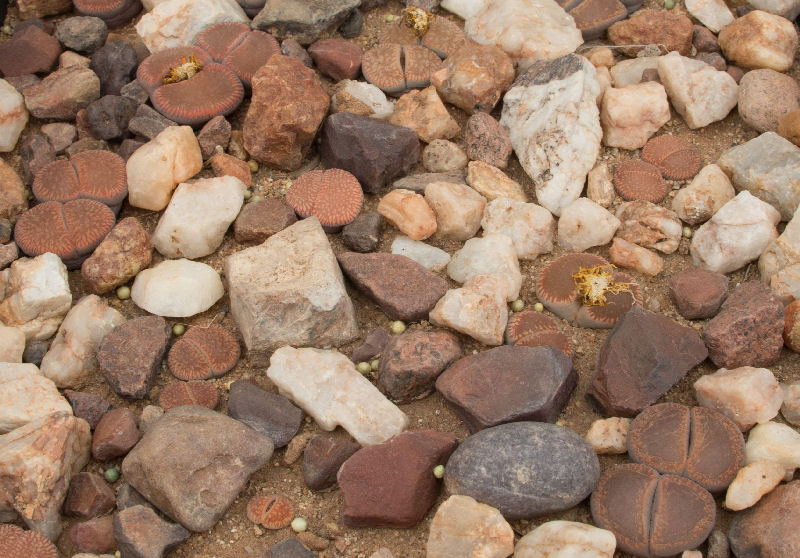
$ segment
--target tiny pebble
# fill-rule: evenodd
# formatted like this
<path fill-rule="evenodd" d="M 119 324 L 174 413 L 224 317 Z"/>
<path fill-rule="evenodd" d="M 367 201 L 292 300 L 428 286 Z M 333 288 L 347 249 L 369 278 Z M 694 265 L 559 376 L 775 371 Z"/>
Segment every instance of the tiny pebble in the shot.
<path fill-rule="evenodd" d="M 178 324 L 173 325 L 172 330 L 173 335 L 178 336 L 182 336 L 185 332 L 185 326 L 182 324 L 178 323 Z"/>
<path fill-rule="evenodd" d="M 511 308 L 513 312 L 518 312 L 522 311 L 524 307 L 524 303 L 522 300 L 518 299 L 514 300 L 511 304 Z"/>
<path fill-rule="evenodd" d="M 120 476 L 119 470 L 116 468 L 108 468 L 104 473 L 104 477 L 107 482 L 112 483 L 116 482 Z"/>
<path fill-rule="evenodd" d="M 439 479 L 443 478 L 445 470 L 445 469 L 444 465 L 440 464 L 436 466 L 435 466 L 433 470 L 433 474 L 435 478 Z"/>
<path fill-rule="evenodd" d="M 687 227 L 683 227 L 682 232 L 682 236 L 685 238 L 691 238 L 692 234 L 692 232 L 691 228 Z"/>
<path fill-rule="evenodd" d="M 249 200 L 252 196 L 252 191 L 248 190 L 245 190 L 243 196 L 245 200 Z"/>
<path fill-rule="evenodd" d="M 544 308 L 543 304 L 539 302 L 538 302 L 534 304 L 533 309 L 537 312 L 543 312 Z"/>
<path fill-rule="evenodd" d="M 7 25 L 4 25 L 2 28 L 2 32 L 7 35 L 11 35 L 12 31 L 12 30 L 11 26 Z"/>
<path fill-rule="evenodd" d="M 258 171 L 259 167 L 258 162 L 252 159 L 248 161 L 249 168 L 252 173 L 256 173 Z"/>
<path fill-rule="evenodd" d="M 385 16 L 385 21 L 387 22 L 391 22 L 395 21 L 396 17 L 395 16 L 390 14 Z"/>
<path fill-rule="evenodd" d="M 391 325 L 391 331 L 396 334 L 400 334 L 404 332 L 406 330 L 406 326 L 404 322 L 399 320 L 395 321 L 393 321 Z"/>
<path fill-rule="evenodd" d="M 358 363 L 357 368 L 360 373 L 365 374 L 369 373 L 372 369 L 371 364 L 367 362 L 362 362 Z"/>
<path fill-rule="evenodd" d="M 214 152 L 217 154 L 223 154 L 225 151 L 222 145 L 216 145 L 214 149 Z"/>
<path fill-rule="evenodd" d="M 121 551 L 117 550 L 114 555 L 117 558 L 121 558 Z"/>
<path fill-rule="evenodd" d="M 308 525 L 306 519 L 302 517 L 297 517 L 292 520 L 291 525 L 292 530 L 298 533 L 306 531 Z"/>
<path fill-rule="evenodd" d="M 261 201 L 264 199 L 263 196 L 259 195 L 253 195 L 249 200 L 249 202 L 256 202 Z"/>
<path fill-rule="evenodd" d="M 675 4 L 674 0 L 664 0 L 664 7 L 666 10 L 670 10 L 674 8 Z"/>
<path fill-rule="evenodd" d="M 118 288 L 117 287 L 116 293 L 117 297 L 121 300 L 125 300 L 129 299 L 131 294 L 130 287 L 126 286 L 122 286 Z"/>
<path fill-rule="evenodd" d="M 373 371 L 377 371 L 379 367 L 380 363 L 381 362 L 377 359 L 373 360 L 372 360 L 370 364 L 371 368 Z"/>

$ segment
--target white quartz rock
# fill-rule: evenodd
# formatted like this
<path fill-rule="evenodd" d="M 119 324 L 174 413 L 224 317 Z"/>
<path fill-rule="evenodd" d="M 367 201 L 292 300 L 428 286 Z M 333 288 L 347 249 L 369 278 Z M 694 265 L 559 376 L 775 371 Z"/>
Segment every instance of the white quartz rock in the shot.
<path fill-rule="evenodd" d="M 26 341 L 24 332 L 18 328 L 7 326 L 0 324 L 0 362 L 21 363 L 25 347 Z"/>
<path fill-rule="evenodd" d="M 454 280 L 460 283 L 464 283 L 477 276 L 481 275 L 494 274 L 504 279 L 506 283 L 506 297 L 509 302 L 518 298 L 522 282 L 522 276 L 520 270 L 515 248 L 511 238 L 503 234 L 490 233 L 481 238 L 473 238 L 467 241 L 462 248 L 453 255 L 447 267 L 447 273 Z"/>
<path fill-rule="evenodd" d="M 701 169 L 688 186 L 679 190 L 673 199 L 672 208 L 683 221 L 691 225 L 696 225 L 704 222 L 711 218 L 720 208 L 735 197 L 736 193 L 729 179 L 719 166 L 715 164 L 709 164 Z"/>
<path fill-rule="evenodd" d="M 558 244 L 567 251 L 580 252 L 594 246 L 601 246 L 610 242 L 620 225 L 620 220 L 606 209 L 587 198 L 579 198 L 563 208 L 558 224 Z"/>
<path fill-rule="evenodd" d="M 784 395 L 783 404 L 781 408 L 781 413 L 786 421 L 794 425 L 800 425 L 800 382 L 796 382 L 791 384 L 783 384 L 782 388 Z"/>
<path fill-rule="evenodd" d="M 207 310 L 224 295 L 224 289 L 219 274 L 211 267 L 205 264 L 184 259 L 166 260 L 153 267 L 142 271 L 137 275 L 131 290 L 131 298 L 137 306 L 155 315 L 167 317 L 188 317 Z"/>
<path fill-rule="evenodd" d="M 723 27 L 733 22 L 734 17 L 724 0 L 686 0 L 685 3 L 686 8 L 693 17 L 714 33 L 718 33 Z"/>
<path fill-rule="evenodd" d="M 694 384 L 695 395 L 701 406 L 711 408 L 728 417 L 743 431 L 747 430 L 757 423 L 764 423 L 777 416 L 783 401 L 783 394 L 780 385 L 769 369 L 744 366 L 736 369 L 721 369 L 714 373 L 701 376 Z"/>
<path fill-rule="evenodd" d="M 22 131 L 27 124 L 29 116 L 28 110 L 25 105 L 23 96 L 6 80 L 0 78 L 0 152 L 9 152 L 13 150 Z"/>
<path fill-rule="evenodd" d="M 532 260 L 542 254 L 551 252 L 553 248 L 553 238 L 555 222 L 551 213 L 541 206 L 531 203 L 526 203 L 506 198 L 497 198 L 486 205 L 481 223 L 485 236 L 494 233 L 503 234 L 511 238 L 518 258 L 524 260 Z"/>
<path fill-rule="evenodd" d="M 472 17 L 485 8 L 485 7 L 489 0 L 442 0 L 441 7 L 457 15 L 465 20 Z"/>
<path fill-rule="evenodd" d="M 616 196 L 616 193 L 609 173 L 608 166 L 604 163 L 600 163 L 590 171 L 587 176 L 587 197 L 602 207 L 607 208 L 612 204 Z"/>
<path fill-rule="evenodd" d="M 517 544 L 514 558 L 547 558 L 551 557 L 598 558 L 613 558 L 616 545 L 616 537 L 612 532 L 586 524 L 561 520 L 546 522 L 522 537 Z"/>
<path fill-rule="evenodd" d="M 41 375 L 40 371 L 34 364 L 0 363 L 0 434 L 7 433 L 28 423 L 45 417 L 54 412 L 64 412 L 72 414 L 72 408 L 68 401 L 59 393 L 53 381 Z"/>
<path fill-rule="evenodd" d="M 800 433 L 791 427 L 783 424 L 770 421 L 756 426 L 750 431 L 745 447 L 746 463 L 748 464 L 763 460 L 769 460 L 777 462 L 785 469 L 786 477 L 790 478 L 796 468 L 800 466 Z"/>
<path fill-rule="evenodd" d="M 508 318 L 508 308 L 506 302 L 508 283 L 504 277 L 496 275 L 480 275 L 469 280 L 461 288 L 448 290 L 429 314 L 430 322 L 436 325 L 450 328 L 470 336 L 487 345 L 502 345 Z"/>
<path fill-rule="evenodd" d="M 122 314 L 109 306 L 99 297 L 93 294 L 81 298 L 67 314 L 49 350 L 44 356 L 41 363 L 41 374 L 54 381 L 59 388 L 79 388 L 98 367 L 95 352 L 103 337 L 115 327 L 126 321 Z"/>
<path fill-rule="evenodd" d="M 163 255 L 169 258 L 182 258 L 194 259 L 206 256 L 214 252 L 222 243 L 225 233 L 230 225 L 236 218 L 242 206 L 246 187 L 240 179 L 232 176 L 222 176 L 203 179 L 193 182 L 180 184 L 175 191 L 169 204 L 160 219 L 152 236 L 153 245 Z"/>
<path fill-rule="evenodd" d="M 426 550 L 426 558 L 505 558 L 514 552 L 514 533 L 511 527 L 496 508 L 478 502 L 471 497 L 463 495 L 452 495 L 439 506 L 431 523 Z"/>
<path fill-rule="evenodd" d="M 271 357 L 267 375 L 278 388 L 281 394 L 289 398 L 311 416 L 324 429 L 330 431 L 340 425 L 362 445 L 378 444 L 403 431 L 408 426 L 408 417 L 382 394 L 373 384 L 357 371 L 354 364 L 344 355 L 335 351 L 285 346 L 275 351 Z"/>
<path fill-rule="evenodd" d="M 779 463 L 768 460 L 761 460 L 749 464 L 739 470 L 736 476 L 727 489 L 725 503 L 726 508 L 737 511 L 753 506 L 766 494 L 770 492 L 778 485 L 785 475 L 785 468 Z"/>
<path fill-rule="evenodd" d="M 428 184 L 425 189 L 425 199 L 436 215 L 437 225 L 437 233 L 445 238 L 463 241 L 474 237 L 480 226 L 481 220 L 486 203 L 486 199 L 472 188 L 463 184 L 439 181 Z"/>
<path fill-rule="evenodd" d="M 776 295 L 787 305 L 794 299 L 800 298 L 800 209 L 798 209 L 779 237 L 767 247 L 760 257 L 758 262 L 761 280 L 768 284 Z"/>
<path fill-rule="evenodd" d="M 627 436 L 631 420 L 630 418 L 615 417 L 611 417 L 606 419 L 599 419 L 594 421 L 584 438 L 592 447 L 597 454 L 623 454 L 627 452 Z"/>
<path fill-rule="evenodd" d="M 394 105 L 378 87 L 369 83 L 353 80 L 344 80 L 336 86 L 336 92 L 331 98 L 331 108 L 333 113 L 345 110 L 343 103 L 354 100 L 361 104 L 368 110 L 372 111 L 371 116 L 378 118 L 385 119 L 392 115 L 394 110 Z"/>
<path fill-rule="evenodd" d="M 670 120 L 670 110 L 666 92 L 662 84 L 652 81 L 616 88 L 607 88 L 603 97 L 600 119 L 604 134 L 603 141 L 604 145 L 631 150 L 643 147 L 651 136 Z"/>
<path fill-rule="evenodd" d="M 690 250 L 696 267 L 720 273 L 726 273 L 736 270 L 759 257 L 769 244 L 777 238 L 776 226 L 780 220 L 780 214 L 770 205 L 758 199 L 746 191 L 742 191 L 733 199 L 727 203 L 708 221 L 697 230 L 693 237 Z"/>
<path fill-rule="evenodd" d="M 800 1 L 796 0 L 748 0 L 748 2 L 753 8 L 776 15 L 783 17 L 790 21 L 795 20 L 800 13 Z"/>
<path fill-rule="evenodd" d="M 610 72 L 614 87 L 619 88 L 640 83 L 643 72 L 648 69 L 658 69 L 658 63 L 662 56 L 652 56 L 650 57 L 639 57 L 632 59 L 621 60 L 610 68 Z"/>
<path fill-rule="evenodd" d="M 445 251 L 420 241 L 416 241 L 412 240 L 406 236 L 402 235 L 396 238 L 392 243 L 391 248 L 391 253 L 405 256 L 432 271 L 440 271 L 445 268 L 451 259 L 449 254 Z"/>

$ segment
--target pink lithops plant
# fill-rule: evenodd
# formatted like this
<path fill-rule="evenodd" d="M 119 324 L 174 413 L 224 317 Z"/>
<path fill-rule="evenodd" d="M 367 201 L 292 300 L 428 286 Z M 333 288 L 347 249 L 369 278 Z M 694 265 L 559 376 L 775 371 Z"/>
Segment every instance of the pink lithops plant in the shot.
<path fill-rule="evenodd" d="M 101 18 L 109 27 L 118 27 L 126 23 L 139 13 L 142 9 L 142 3 L 138 0 L 73 0 L 75 10 L 81 15 Z"/>
<path fill-rule="evenodd" d="M 317 217 L 326 232 L 337 232 L 345 225 L 353 221 L 360 211 L 363 201 L 363 193 L 360 184 L 353 174 L 341 169 L 312 170 L 298 177 L 286 194 L 286 202 L 302 218 L 308 217 L 312 215 Z"/>
<path fill-rule="evenodd" d="M 613 180 L 615 188 L 621 197 L 628 201 L 641 200 L 657 203 L 665 198 L 668 191 L 668 186 L 662 176 L 659 168 L 652 164 L 641 160 L 627 160 L 618 165 Z"/>
<path fill-rule="evenodd" d="M 240 353 L 238 342 L 232 334 L 220 326 L 213 325 L 205 327 L 193 327 L 178 340 L 170 350 L 167 360 L 170 370 L 175 377 L 182 380 L 204 380 L 223 375 L 234 367 L 238 361 Z"/>
<path fill-rule="evenodd" d="M 26 531 L 12 524 L 0 524 L 0 556 L 11 558 L 21 558 L 25 557 L 34 558 L 58 558 L 59 554 L 55 546 L 45 536 L 34 530 Z"/>
<path fill-rule="evenodd" d="M 671 135 L 662 135 L 650 139 L 642 150 L 642 158 L 646 161 L 657 166 L 665 178 L 676 180 L 685 180 L 693 178 L 700 170 L 702 162 L 698 152 L 687 140 Z"/>

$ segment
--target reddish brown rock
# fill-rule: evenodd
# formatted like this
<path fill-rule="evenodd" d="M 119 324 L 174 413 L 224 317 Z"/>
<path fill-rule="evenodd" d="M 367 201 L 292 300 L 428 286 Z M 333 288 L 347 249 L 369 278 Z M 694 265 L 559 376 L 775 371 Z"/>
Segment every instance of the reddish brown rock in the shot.
<path fill-rule="evenodd" d="M 0 45 L 0 73 L 5 77 L 13 77 L 27 74 L 44 73 L 50 72 L 55 65 L 61 52 L 61 45 L 57 39 L 35 26 L 31 25 L 15 33 L 12 39 Z"/>
<path fill-rule="evenodd" d="M 117 408 L 105 413 L 95 429 L 92 441 L 92 456 L 99 461 L 107 461 L 114 458 L 124 456 L 137 443 L 141 436 L 134 413 L 129 408 Z"/>
<path fill-rule="evenodd" d="M 240 180 L 249 188 L 252 184 L 252 176 L 249 165 L 246 162 L 224 153 L 214 155 L 209 159 L 215 176 L 232 176 Z"/>
<path fill-rule="evenodd" d="M 230 140 L 232 129 L 230 124 L 224 116 L 218 115 L 207 122 L 200 130 L 197 134 L 197 140 L 200 145 L 203 159 L 207 160 L 215 154 L 216 146 L 226 147 Z"/>
<path fill-rule="evenodd" d="M 74 119 L 79 111 L 100 97 L 100 81 L 97 75 L 89 68 L 79 65 L 75 65 L 59 69 L 45 77 L 41 83 L 26 88 L 23 93 L 26 106 L 31 114 L 37 118 L 63 120 L 68 121 Z"/>
<path fill-rule="evenodd" d="M 693 26 L 691 21 L 686 15 L 663 10 L 645 9 L 637 12 L 628 19 L 612 24 L 608 30 L 608 37 L 614 45 L 638 45 L 661 44 L 665 45 L 668 51 L 677 51 L 684 56 L 689 56 L 692 44 L 693 32 Z M 629 47 L 620 49 L 625 54 L 629 56 L 636 56 L 641 47 Z"/>
<path fill-rule="evenodd" d="M 27 197 L 25 193 L 25 189 L 21 179 L 13 169 L 2 160 L 0 160 L 0 218 L 15 222 L 18 216 L 22 214 L 28 207 Z"/>
<path fill-rule="evenodd" d="M 119 549 L 123 555 L 139 557 L 164 556 L 170 549 L 174 548 L 189 537 L 189 531 L 180 525 L 162 520 L 149 506 L 137 505 L 126 509 L 114 515 L 113 524 L 113 533 Z"/>
<path fill-rule="evenodd" d="M 72 543 L 79 551 L 88 553 L 103 554 L 113 552 L 117 547 L 113 532 L 113 516 L 107 515 L 76 524 L 72 526 L 69 531 L 69 538 Z"/>
<path fill-rule="evenodd" d="M 688 268 L 669 278 L 669 291 L 670 297 L 679 313 L 686 319 L 705 319 L 713 317 L 717 312 L 728 294 L 728 287 L 729 279 L 725 275 L 696 268 Z"/>
<path fill-rule="evenodd" d="M 794 300 L 786 307 L 784 315 L 785 319 L 783 336 L 785 345 L 793 351 L 800 352 L 800 320 L 798 320 L 800 307 L 800 300 Z"/>
<path fill-rule="evenodd" d="M 723 304 L 718 314 L 704 328 L 703 339 L 708 349 L 709 356 L 716 366 L 730 369 L 744 366 L 767 367 L 777 362 L 783 343 L 783 333 L 785 322 L 783 304 L 774 294 L 769 287 L 757 280 L 744 283 L 734 290 Z"/>
<path fill-rule="evenodd" d="M 698 52 L 719 52 L 720 48 L 715 34 L 703 25 L 695 24 L 693 27 L 693 45 Z"/>
<path fill-rule="evenodd" d="M 234 223 L 234 234 L 236 241 L 240 243 L 251 242 L 260 243 L 280 231 L 296 222 L 297 218 L 295 212 L 282 201 L 274 198 L 268 198 L 256 202 L 245 204 Z"/>
<path fill-rule="evenodd" d="M 475 112 L 467 122 L 464 134 L 466 152 L 469 159 L 481 161 L 498 168 L 505 169 L 512 151 L 512 145 L 507 131 L 490 114 L 483 112 Z"/>
<path fill-rule="evenodd" d="M 379 242 L 382 223 L 382 218 L 380 214 L 373 212 L 362 213 L 362 212 L 349 224 L 344 226 L 342 230 L 342 240 L 347 248 L 356 252 L 364 253 L 376 250 Z"/>
<path fill-rule="evenodd" d="M 355 43 L 341 39 L 322 39 L 315 42 L 308 47 L 308 51 L 317 67 L 323 74 L 337 81 L 345 79 L 355 79 L 360 73 L 362 52 L 360 47 Z"/>
<path fill-rule="evenodd" d="M 143 269 L 147 268 L 152 261 L 153 246 L 148 234 L 134 217 L 128 217 L 118 222 L 107 236 L 98 246 L 90 257 L 85 260 L 81 266 L 81 274 L 89 290 L 96 294 L 104 294 L 127 282 Z"/>
<path fill-rule="evenodd" d="M 447 331 L 414 331 L 392 337 L 382 351 L 378 376 L 379 388 L 393 400 L 402 404 L 425 396 L 433 391 L 436 378 L 457 359 L 462 356 L 462 351 L 457 335 Z"/>
<path fill-rule="evenodd" d="M 69 12 L 73 9 L 73 3 L 68 0 L 17 0 L 17 5 L 19 10 L 20 18 L 24 20 L 31 18 L 40 18 L 51 15 L 56 15 Z"/>
<path fill-rule="evenodd" d="M 433 475 L 432 470 L 436 465 L 445 463 L 458 444 L 453 435 L 429 430 L 418 430 L 401 433 L 380 444 L 362 448 L 344 463 L 338 473 L 338 482 L 343 494 L 343 519 L 346 526 L 353 527 L 384 527 L 403 528 L 410 527 L 418 523 L 435 501 L 439 491 L 439 483 Z"/>
<path fill-rule="evenodd" d="M 95 429 L 100 420 L 105 413 L 112 409 L 112 405 L 99 395 L 70 390 L 64 390 L 64 394 L 72 406 L 74 415 L 87 421 L 92 430 Z"/>
<path fill-rule="evenodd" d="M 323 434 L 312 437 L 306 446 L 303 457 L 303 476 L 305 484 L 312 490 L 323 490 L 336 484 L 338 472 L 343 463 L 362 447 L 359 444 L 343 436 Z"/>
<path fill-rule="evenodd" d="M 22 168 L 24 183 L 30 185 L 33 181 L 35 176 L 41 169 L 55 160 L 55 153 L 49 141 L 44 135 L 35 133 L 25 135 L 19 144 L 19 150 L 22 160 Z"/>
<path fill-rule="evenodd" d="M 281 395 L 264 390 L 254 383 L 249 381 L 239 380 L 231 384 L 227 412 L 229 416 L 245 424 L 271 440 L 276 448 L 286 446 L 298 432 L 302 424 L 303 412 L 288 399 Z"/>
<path fill-rule="evenodd" d="M 299 168 L 329 108 L 330 100 L 315 72 L 307 68 L 296 59 L 276 54 L 254 74 L 252 82 L 252 100 L 246 116 L 243 130 L 244 136 L 244 146 L 255 160 L 277 168 L 290 171 Z"/>
<path fill-rule="evenodd" d="M 778 558 L 796 556 L 800 553 L 800 530 L 796 529 L 800 521 L 800 481 L 795 481 L 780 486 L 764 497 L 754 508 L 735 515 L 730 527 L 729 537 L 731 550 L 739 558 Z"/>
<path fill-rule="evenodd" d="M 354 363 L 358 363 L 368 361 L 381 353 L 390 341 L 390 337 L 386 331 L 379 328 L 375 328 L 368 333 L 363 343 L 354 349 L 351 355 L 351 359 Z"/>
<path fill-rule="evenodd" d="M 116 502 L 115 495 L 104 479 L 94 473 L 86 472 L 81 472 L 72 477 L 66 499 L 63 506 L 63 514 L 88 519 L 110 513 L 115 508 Z"/>

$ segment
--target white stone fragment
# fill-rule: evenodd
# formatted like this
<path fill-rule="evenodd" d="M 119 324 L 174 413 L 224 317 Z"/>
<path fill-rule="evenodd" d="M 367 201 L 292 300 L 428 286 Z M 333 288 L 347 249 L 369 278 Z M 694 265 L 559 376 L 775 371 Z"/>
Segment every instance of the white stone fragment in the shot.
<path fill-rule="evenodd" d="M 553 238 L 555 222 L 551 213 L 539 205 L 521 202 L 507 198 L 497 198 L 486 205 L 481 223 L 485 235 L 494 233 L 503 234 L 511 238 L 518 258 L 524 260 L 532 260 L 542 254 L 551 252 L 553 248 Z"/>
<path fill-rule="evenodd" d="M 452 495 L 439 506 L 431 523 L 426 550 L 426 558 L 505 558 L 514 552 L 514 533 L 511 527 L 496 508 L 478 502 L 469 496 L 459 495 Z"/>
<path fill-rule="evenodd" d="M 7 326 L 0 324 L 0 362 L 21 363 L 25 347 L 26 341 L 24 332 L 18 328 Z"/>
<path fill-rule="evenodd" d="M 785 468 L 779 463 L 768 460 L 761 460 L 749 464 L 742 468 L 728 487 L 726 494 L 725 507 L 731 510 L 736 511 L 748 508 L 754 505 L 766 494 L 770 492 L 778 485 L 785 475 Z"/>
<path fill-rule="evenodd" d="M 0 152 L 9 152 L 13 150 L 22 131 L 27 124 L 29 116 L 28 110 L 25 105 L 23 96 L 8 82 L 4 79 L 0 79 Z"/>
<path fill-rule="evenodd" d="M 758 199 L 746 191 L 742 191 L 733 199 L 727 203 L 708 221 L 697 230 L 693 237 L 690 250 L 696 267 L 720 273 L 726 273 L 736 270 L 759 257 L 769 244 L 777 238 L 776 226 L 780 220 L 780 214 L 770 205 Z"/>
<path fill-rule="evenodd" d="M 472 238 L 478 232 L 486 203 L 486 199 L 475 190 L 463 184 L 449 182 L 437 181 L 428 184 L 425 189 L 425 199 L 436 215 L 437 227 L 437 233 L 445 238 L 463 241 Z"/>
<path fill-rule="evenodd" d="M 608 168 L 605 163 L 600 163 L 589 172 L 587 176 L 587 197 L 602 207 L 607 208 L 612 204 L 616 196 L 616 194 Z"/>
<path fill-rule="evenodd" d="M 508 318 L 508 308 L 506 302 L 508 283 L 504 277 L 497 275 L 480 275 L 469 280 L 461 288 L 448 290 L 429 314 L 430 321 L 435 325 L 450 328 L 470 336 L 487 345 L 502 345 Z"/>
<path fill-rule="evenodd" d="M 137 275 L 131 290 L 131 298 L 137 306 L 155 315 L 167 317 L 188 317 L 207 310 L 224 295 L 224 289 L 219 274 L 211 267 L 205 264 L 184 259 L 166 260 L 153 267 L 142 271 Z"/>
<path fill-rule="evenodd" d="M 473 238 L 465 242 L 464 246 L 453 255 L 447 267 L 448 276 L 459 283 L 464 283 L 477 276 L 490 274 L 494 274 L 504 279 L 507 285 L 505 292 L 508 301 L 512 301 L 518 298 L 522 282 L 522 276 L 520 270 L 515 248 L 511 238 L 503 234 L 490 233 L 480 238 Z"/>
<path fill-rule="evenodd" d="M 796 0 L 748 0 L 748 2 L 753 8 L 776 15 L 780 16 L 790 21 L 795 20 L 800 13 L 800 1 Z"/>
<path fill-rule="evenodd" d="M 353 80 L 345 80 L 337 85 L 337 92 L 331 98 L 331 108 L 333 113 L 346 110 L 346 102 L 354 100 L 358 102 L 372 112 L 371 116 L 378 118 L 385 119 L 392 115 L 394 109 L 394 105 L 378 87 L 369 83 Z"/>
<path fill-rule="evenodd" d="M 442 0 L 441 7 L 457 15 L 463 19 L 467 19 L 474 16 L 486 7 L 488 0 Z"/>
<path fill-rule="evenodd" d="M 610 72 L 614 87 L 619 88 L 640 83 L 643 72 L 648 69 L 658 69 L 658 63 L 662 56 L 652 56 L 650 57 L 639 57 L 632 59 L 622 60 L 611 67 Z"/>
<path fill-rule="evenodd" d="M 623 454 L 627 452 L 627 436 L 630 425 L 631 419 L 619 417 L 612 417 L 605 419 L 598 419 L 593 422 L 584 438 L 592 447 L 597 454 Z"/>
<path fill-rule="evenodd" d="M 92 294 L 81 298 L 67 314 L 49 350 L 44 356 L 40 366 L 42 375 L 54 381 L 59 388 L 76 388 L 81 386 L 98 367 L 95 353 L 103 337 L 115 327 L 126 320 L 121 313 L 109 306 L 99 297 Z"/>
<path fill-rule="evenodd" d="M 604 134 L 603 139 L 604 145 L 631 150 L 643 147 L 651 136 L 670 120 L 670 109 L 666 91 L 660 83 L 651 81 L 617 88 L 610 88 L 605 91 L 600 114 L 600 119 Z"/>
<path fill-rule="evenodd" d="M 362 445 L 378 444 L 403 431 L 408 425 L 408 417 L 382 394 L 373 384 L 357 371 L 353 362 L 339 352 L 310 348 L 295 348 L 286 346 L 274 351 L 266 374 L 278 388 L 281 394 L 288 397 L 310 415 L 324 429 L 330 431 L 340 425 Z"/>
<path fill-rule="evenodd" d="M 445 268 L 450 261 L 450 255 L 445 251 L 420 241 L 415 241 L 403 235 L 396 237 L 392 243 L 391 248 L 391 253 L 406 256 L 426 268 L 432 271 L 440 271 Z"/>
<path fill-rule="evenodd" d="M 208 178 L 178 185 L 152 236 L 153 245 L 163 255 L 169 258 L 179 258 L 196 259 L 213 253 L 221 244 L 228 227 L 236 218 L 242 206 L 246 187 L 240 179 L 232 176 Z"/>
<path fill-rule="evenodd" d="M 64 412 L 72 414 L 72 408 L 70 404 L 59 392 L 55 384 L 49 379 L 42 376 L 40 371 L 34 364 L 0 363 L 0 434 L 7 433 L 28 423 L 45 417 L 54 412 Z"/>
<path fill-rule="evenodd" d="M 724 27 L 734 21 L 734 17 L 724 0 L 686 0 L 685 3 L 686 8 L 691 15 L 711 31 L 716 34 Z"/>
<path fill-rule="evenodd" d="M 527 196 L 519 183 L 510 178 L 500 169 L 482 161 L 470 161 L 467 167 L 466 183 L 490 201 L 499 198 L 507 198 L 522 202 L 527 202 Z"/>
<path fill-rule="evenodd" d="M 771 243 L 761 255 L 758 263 L 761 280 L 769 285 L 775 294 L 781 299 L 784 304 L 788 304 L 793 300 L 800 297 L 800 209 L 798 209 L 781 234 L 775 241 Z"/>
<path fill-rule="evenodd" d="M 744 366 L 734 369 L 721 368 L 717 372 L 701 376 L 694 384 L 695 395 L 700 405 L 716 410 L 729 418 L 743 431 L 750 429 L 754 424 L 767 422 L 777 415 L 783 402 L 783 393 L 779 384 L 771 371 L 767 369 Z"/>
<path fill-rule="evenodd" d="M 517 544 L 514 558 L 548 558 L 552 557 L 597 558 L 613 558 L 616 545 L 616 537 L 612 532 L 586 524 L 561 520 L 546 522 L 522 537 Z"/>
<path fill-rule="evenodd" d="M 794 425 L 800 425 L 800 382 L 796 382 L 791 384 L 782 384 L 782 388 L 784 395 L 783 404 L 781 408 L 781 413 L 786 421 Z"/>
<path fill-rule="evenodd" d="M 611 263 L 619 267 L 633 270 L 646 275 L 655 276 L 662 272 L 664 267 L 664 262 L 662 258 L 655 253 L 643 247 L 616 236 L 613 240 L 609 253 Z"/>
<path fill-rule="evenodd" d="M 606 209 L 587 198 L 579 198 L 563 208 L 558 224 L 558 244 L 567 251 L 580 252 L 594 246 L 601 246 L 610 242 L 620 225 L 620 220 Z"/>
<path fill-rule="evenodd" d="M 748 464 L 763 460 L 769 460 L 777 462 L 784 468 L 787 477 L 791 478 L 796 468 L 800 466 L 800 434 L 790 426 L 770 421 L 766 423 L 757 425 L 750 431 L 745 447 L 746 463 Z"/>
<path fill-rule="evenodd" d="M 708 220 L 724 205 L 735 197 L 736 193 L 729 179 L 719 166 L 715 164 L 709 164 L 701 169 L 688 186 L 679 190 L 673 200 L 672 208 L 683 221 L 691 225 L 698 225 Z"/>
<path fill-rule="evenodd" d="M 695 550 L 686 550 L 681 554 L 681 558 L 703 558 L 703 555 L 701 551 Z"/>

